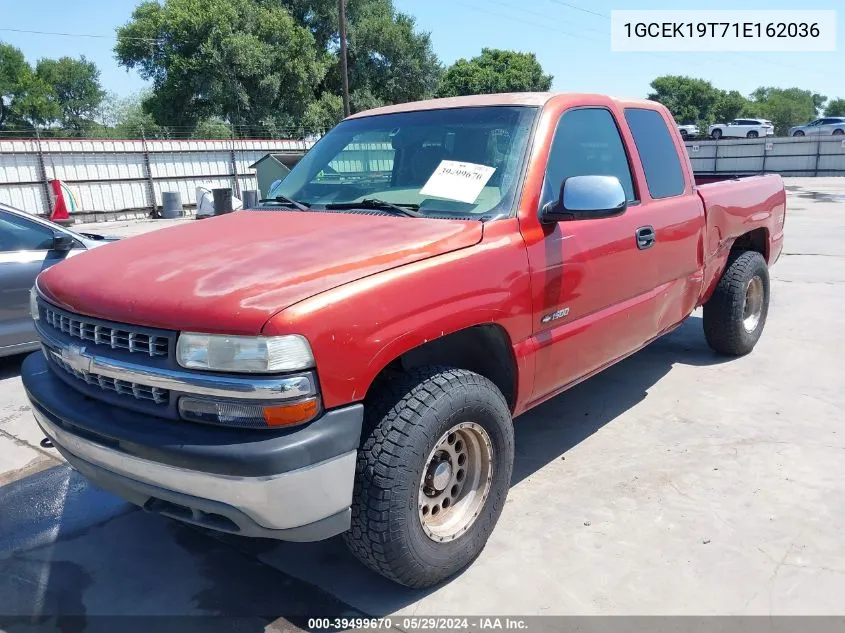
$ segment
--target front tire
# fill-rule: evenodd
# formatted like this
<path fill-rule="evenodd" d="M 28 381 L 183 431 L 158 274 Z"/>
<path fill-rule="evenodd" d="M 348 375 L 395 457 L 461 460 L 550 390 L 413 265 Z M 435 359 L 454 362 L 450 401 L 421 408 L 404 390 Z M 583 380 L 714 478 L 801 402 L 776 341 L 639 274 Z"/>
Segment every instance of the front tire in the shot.
<path fill-rule="evenodd" d="M 714 140 L 718 140 L 722 138 L 723 134 L 722 130 L 718 129 L 716 129 L 711 132 L 711 136 Z"/>
<path fill-rule="evenodd" d="M 343 536 L 352 553 L 375 572 L 411 588 L 430 587 L 462 570 L 481 553 L 502 511 L 510 483 L 514 456 L 513 426 L 509 408 L 501 392 L 487 379 L 470 371 L 443 367 L 425 367 L 399 376 L 381 385 L 367 406 L 367 420 L 356 467 L 351 529 Z"/>
<path fill-rule="evenodd" d="M 703 306 L 704 333 L 709 346 L 718 353 L 733 356 L 738 356 L 750 353 L 761 336 L 767 317 L 770 293 L 769 275 L 766 261 L 759 252 L 747 251 L 732 257 L 712 296 Z"/>
<path fill-rule="evenodd" d="M 795 137 L 801 137 L 805 136 L 805 133 L 803 131 L 799 130 L 792 135 Z"/>

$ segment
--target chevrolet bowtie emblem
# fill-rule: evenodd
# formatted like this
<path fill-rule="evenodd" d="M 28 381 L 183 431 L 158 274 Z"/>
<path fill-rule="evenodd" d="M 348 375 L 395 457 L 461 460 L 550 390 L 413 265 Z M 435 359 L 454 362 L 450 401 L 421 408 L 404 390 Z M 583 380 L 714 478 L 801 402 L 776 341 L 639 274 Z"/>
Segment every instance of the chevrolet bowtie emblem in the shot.
<path fill-rule="evenodd" d="M 78 371 L 89 373 L 91 369 L 92 358 L 85 353 L 85 347 L 74 345 L 69 345 L 60 349 L 61 359 L 72 368 Z"/>

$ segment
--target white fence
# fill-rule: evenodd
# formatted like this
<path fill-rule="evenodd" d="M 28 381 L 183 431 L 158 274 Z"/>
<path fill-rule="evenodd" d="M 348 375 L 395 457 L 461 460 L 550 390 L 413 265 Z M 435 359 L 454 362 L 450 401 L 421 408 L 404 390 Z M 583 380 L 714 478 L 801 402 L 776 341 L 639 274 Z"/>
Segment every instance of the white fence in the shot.
<path fill-rule="evenodd" d="M 73 193 L 79 212 L 126 211 L 150 210 L 161 205 L 162 191 L 179 191 L 185 205 L 194 203 L 195 187 L 232 187 L 237 197 L 244 190 L 257 188 L 255 173 L 248 167 L 268 153 L 304 153 L 314 142 L 298 140 L 114 140 L 2 139 L 0 143 L 0 201 L 33 213 L 48 213 L 52 207 L 49 181 L 55 179 L 64 181 Z"/>
<path fill-rule="evenodd" d="M 785 176 L 845 176 L 845 139 L 841 136 L 806 136 L 729 140 L 713 140 L 689 141 L 685 143 L 695 173 L 701 175 L 779 173 Z"/>

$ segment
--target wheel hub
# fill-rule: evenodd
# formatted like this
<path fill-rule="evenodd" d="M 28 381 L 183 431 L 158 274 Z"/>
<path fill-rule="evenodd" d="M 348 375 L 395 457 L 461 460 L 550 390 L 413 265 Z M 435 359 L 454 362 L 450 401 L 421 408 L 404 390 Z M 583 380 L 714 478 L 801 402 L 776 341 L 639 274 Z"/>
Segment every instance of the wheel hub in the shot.
<path fill-rule="evenodd" d="M 762 280 L 759 276 L 755 276 L 750 280 L 746 289 L 745 302 L 743 313 L 743 326 L 748 333 L 752 332 L 757 328 L 762 316 L 765 293 Z"/>
<path fill-rule="evenodd" d="M 442 492 L 447 486 L 452 477 L 452 467 L 446 459 L 436 464 L 432 464 L 429 477 L 431 485 L 436 492 Z"/>
<path fill-rule="evenodd" d="M 437 542 L 451 541 L 465 533 L 473 524 L 485 505 L 492 484 L 493 462 L 492 444 L 486 431 L 478 424 L 466 422 L 454 426 L 440 438 L 429 456 L 421 479 L 418 497 L 420 522 L 427 536 Z"/>

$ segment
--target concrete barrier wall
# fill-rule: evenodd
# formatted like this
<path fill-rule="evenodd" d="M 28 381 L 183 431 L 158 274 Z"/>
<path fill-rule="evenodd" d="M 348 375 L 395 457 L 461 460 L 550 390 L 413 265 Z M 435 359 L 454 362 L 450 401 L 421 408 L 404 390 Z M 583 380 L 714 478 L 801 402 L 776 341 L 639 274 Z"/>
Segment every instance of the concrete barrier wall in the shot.
<path fill-rule="evenodd" d="M 778 173 L 785 176 L 845 176 L 845 136 L 825 136 L 821 137 L 799 137 L 690 141 L 685 142 L 694 172 L 700 175 Z"/>

